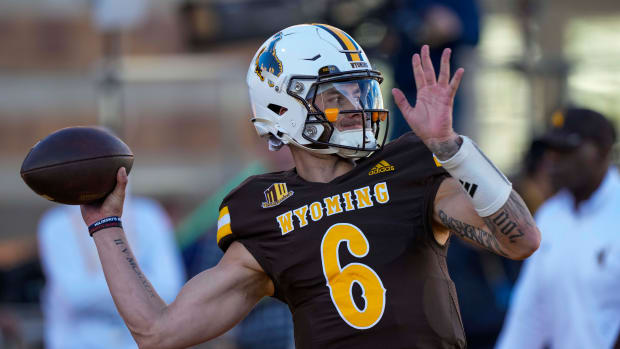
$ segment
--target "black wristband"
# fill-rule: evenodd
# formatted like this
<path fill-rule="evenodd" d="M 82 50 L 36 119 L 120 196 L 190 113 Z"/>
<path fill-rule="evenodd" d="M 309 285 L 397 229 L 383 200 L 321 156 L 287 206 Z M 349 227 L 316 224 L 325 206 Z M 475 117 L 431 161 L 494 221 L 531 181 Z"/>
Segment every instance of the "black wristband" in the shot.
<path fill-rule="evenodd" d="M 122 228 L 122 224 L 119 216 L 111 216 L 102 219 L 90 225 L 88 228 L 90 236 L 92 237 L 94 233 L 100 230 L 108 228 L 117 227 Z"/>

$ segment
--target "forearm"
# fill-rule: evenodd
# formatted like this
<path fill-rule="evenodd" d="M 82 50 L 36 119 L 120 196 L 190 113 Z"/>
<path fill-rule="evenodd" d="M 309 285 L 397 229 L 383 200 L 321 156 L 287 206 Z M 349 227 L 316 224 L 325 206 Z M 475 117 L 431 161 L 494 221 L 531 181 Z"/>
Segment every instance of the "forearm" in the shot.
<path fill-rule="evenodd" d="M 500 255 L 515 259 L 524 259 L 533 253 L 538 247 L 540 240 L 540 234 L 529 211 L 523 201 L 515 191 L 511 189 L 511 184 L 501 173 L 469 139 L 466 145 L 462 137 L 456 135 L 450 139 L 440 142 L 429 142 L 427 145 L 448 171 L 461 184 L 454 184 L 462 188 L 454 190 L 461 193 L 451 197 L 457 204 L 439 206 L 438 215 L 439 221 L 445 226 L 462 237 L 490 250 Z M 469 208 L 458 207 L 461 200 L 457 197 L 464 197 L 474 205 L 473 210 Z"/>
<path fill-rule="evenodd" d="M 540 241 L 540 233 L 527 209 L 516 192 L 512 191 L 506 203 L 495 213 L 487 217 L 479 217 L 469 205 L 463 205 L 465 202 L 458 202 L 447 208 L 438 208 L 437 218 L 440 223 L 463 239 L 497 254 L 512 259 L 525 259 L 537 249 Z"/>
<path fill-rule="evenodd" d="M 120 228 L 110 228 L 98 232 L 93 235 L 95 241 L 106 279 L 109 288 L 117 308 L 134 337 L 138 340 L 137 336 L 148 336 L 155 321 L 163 312 L 166 305 L 156 292 L 149 281 L 142 272 L 128 243 L 124 231 Z"/>
<path fill-rule="evenodd" d="M 541 239 L 541 235 L 527 207 L 517 192 L 513 190 L 510 195 L 507 201 L 500 210 L 488 217 L 483 217 L 485 224 L 498 242 L 500 247 L 508 257 L 515 259 L 524 259 L 528 257 L 538 248 Z"/>

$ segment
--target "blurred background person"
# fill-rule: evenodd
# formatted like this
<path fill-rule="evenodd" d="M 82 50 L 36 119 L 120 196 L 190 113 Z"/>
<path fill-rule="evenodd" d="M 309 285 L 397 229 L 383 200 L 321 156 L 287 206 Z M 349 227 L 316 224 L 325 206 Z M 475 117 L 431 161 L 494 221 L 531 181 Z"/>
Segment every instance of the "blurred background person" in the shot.
<path fill-rule="evenodd" d="M 550 176 L 551 170 L 551 163 L 547 145 L 542 139 L 534 138 L 530 143 L 523 158 L 520 171 L 511 180 L 515 189 L 521 196 L 532 214 L 535 214 L 539 207 L 551 196 L 558 190 L 553 187 Z"/>
<path fill-rule="evenodd" d="M 136 344 L 117 311 L 106 283 L 104 274 L 97 256 L 97 251 L 80 220 L 81 215 L 79 206 L 59 205 L 46 212 L 40 221 L 38 232 L 40 257 L 45 275 L 46 283 L 42 297 L 42 306 L 45 322 L 45 347 L 50 349 L 119 348 L 137 348 Z M 124 228 L 146 275 L 167 302 L 172 302 L 185 281 L 185 275 L 171 225 L 166 213 L 158 203 L 148 198 L 129 196 L 124 205 Z"/>
<path fill-rule="evenodd" d="M 548 148 L 552 184 L 561 190 L 541 206 L 536 215 L 538 227 L 544 232 L 540 249 L 527 261 L 520 276 L 504 327 L 497 345 L 497 349 L 522 348 L 600 348 L 612 348 L 620 330 L 620 229 L 616 221 L 620 209 L 620 178 L 617 168 L 612 165 L 612 147 L 616 140 L 615 128 L 603 115 L 593 110 L 577 108 L 569 108 L 555 114 L 552 119 L 552 127 L 542 139 Z"/>
<path fill-rule="evenodd" d="M 476 0 L 392 0 L 388 6 L 387 17 L 392 25 L 393 37 L 385 47 L 389 53 L 389 61 L 393 70 L 394 85 L 402 90 L 410 99 L 417 95 L 415 87 L 407 78 L 413 75 L 411 60 L 411 52 L 418 52 L 424 43 L 430 45 L 430 53 L 433 64 L 438 65 L 444 48 L 451 48 L 454 59 L 453 70 L 457 67 L 463 66 L 461 54 L 464 49 L 473 47 L 478 43 L 480 34 L 480 11 Z M 392 108 L 391 113 L 391 139 L 396 138 L 410 130 L 397 108 Z M 455 99 L 453 116 L 455 132 L 463 132 L 462 124 L 465 116 L 461 107 L 461 100 L 463 93 L 459 93 Z"/>

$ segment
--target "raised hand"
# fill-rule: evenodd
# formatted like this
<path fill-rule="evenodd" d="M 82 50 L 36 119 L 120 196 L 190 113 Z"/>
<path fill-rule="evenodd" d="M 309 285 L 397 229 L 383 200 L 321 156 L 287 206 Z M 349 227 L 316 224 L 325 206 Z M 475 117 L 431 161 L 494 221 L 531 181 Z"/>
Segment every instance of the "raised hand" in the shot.
<path fill-rule="evenodd" d="M 464 68 L 459 68 L 450 81 L 450 61 L 451 49 L 446 49 L 442 52 L 440 71 L 437 79 L 430 57 L 428 45 L 423 45 L 421 52 L 421 56 L 417 53 L 413 55 L 412 62 L 415 82 L 417 89 L 417 95 L 415 107 L 410 105 L 402 91 L 396 88 L 392 90 L 395 102 L 409 125 L 433 153 L 442 160 L 448 158 L 458 150 L 460 139 L 453 129 L 452 118 L 454 98 L 464 72 Z"/>

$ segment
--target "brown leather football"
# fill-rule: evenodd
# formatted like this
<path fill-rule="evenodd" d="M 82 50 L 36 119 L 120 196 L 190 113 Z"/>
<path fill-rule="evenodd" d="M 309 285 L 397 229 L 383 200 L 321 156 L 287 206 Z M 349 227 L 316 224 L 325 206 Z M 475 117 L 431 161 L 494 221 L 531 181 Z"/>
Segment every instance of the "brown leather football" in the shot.
<path fill-rule="evenodd" d="M 133 154 L 128 146 L 109 131 L 100 127 L 70 127 L 56 131 L 34 145 L 22 163 L 20 174 L 25 183 L 36 193 L 51 201 L 66 204 L 82 204 L 91 203 L 103 198 L 114 189 L 116 182 L 116 172 L 121 167 L 125 167 L 129 174 L 133 163 Z"/>

